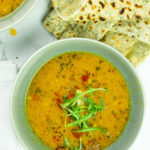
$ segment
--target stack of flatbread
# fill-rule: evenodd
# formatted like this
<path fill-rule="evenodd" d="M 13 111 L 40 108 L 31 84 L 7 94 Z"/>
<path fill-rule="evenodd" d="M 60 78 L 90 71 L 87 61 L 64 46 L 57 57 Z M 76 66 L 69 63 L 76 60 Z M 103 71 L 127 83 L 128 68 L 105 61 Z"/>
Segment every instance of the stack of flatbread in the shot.
<path fill-rule="evenodd" d="M 50 13 L 44 21 L 43 23 L 46 29 L 54 35 L 58 39 L 68 38 L 73 37 L 81 37 L 93 39 L 98 40 L 107 44 L 113 47 L 127 57 L 132 64 L 136 66 L 138 64 L 143 61 L 150 52 L 150 0 L 52 0 L 51 8 L 53 8 Z"/>

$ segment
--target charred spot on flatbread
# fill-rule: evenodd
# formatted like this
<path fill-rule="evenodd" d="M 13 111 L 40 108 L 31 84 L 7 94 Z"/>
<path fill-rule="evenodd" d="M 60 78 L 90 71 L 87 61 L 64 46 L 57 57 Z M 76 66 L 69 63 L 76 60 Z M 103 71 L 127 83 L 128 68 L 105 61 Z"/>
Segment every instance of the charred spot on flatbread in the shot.
<path fill-rule="evenodd" d="M 83 25 L 82 26 L 81 24 L 80 29 L 83 29 Z"/>
<path fill-rule="evenodd" d="M 93 29 L 93 26 L 91 25 L 88 27 L 91 29 Z"/>
<path fill-rule="evenodd" d="M 112 8 L 115 8 L 116 6 L 115 2 L 112 2 L 111 4 Z"/>
<path fill-rule="evenodd" d="M 123 3 L 124 1 L 125 0 L 121 0 L 119 1 Z"/>
<path fill-rule="evenodd" d="M 128 5 L 131 5 L 131 2 L 130 1 L 126 1 L 127 6 Z"/>
<path fill-rule="evenodd" d="M 125 11 L 125 8 L 122 8 L 119 12 L 120 15 L 123 15 Z"/>
<path fill-rule="evenodd" d="M 93 4 L 92 0 L 88 0 L 88 2 L 91 6 Z"/>
<path fill-rule="evenodd" d="M 127 18 L 130 19 L 130 17 L 127 13 Z"/>
<path fill-rule="evenodd" d="M 99 20 L 102 21 L 106 21 L 106 18 L 99 16 Z"/>
<path fill-rule="evenodd" d="M 92 10 L 94 10 L 98 7 L 95 5 L 94 5 L 92 6 Z"/>
<path fill-rule="evenodd" d="M 94 25 L 95 24 L 99 21 L 95 20 L 97 21 L 94 21 Z"/>
<path fill-rule="evenodd" d="M 83 21 L 83 24 L 86 24 L 86 21 Z"/>
<path fill-rule="evenodd" d="M 105 33 L 105 29 L 103 29 L 102 28 L 101 33 Z"/>
<path fill-rule="evenodd" d="M 144 21 L 145 24 L 148 25 L 148 21 Z"/>
<path fill-rule="evenodd" d="M 129 9 L 127 10 L 131 12 L 132 10 L 130 7 L 126 8 Z"/>
<path fill-rule="evenodd" d="M 135 8 L 142 8 L 144 6 L 136 4 L 135 5 L 134 4 Z"/>
<path fill-rule="evenodd" d="M 136 19 L 140 19 L 143 18 L 139 15 L 136 15 L 135 17 Z"/>
<path fill-rule="evenodd" d="M 85 11 L 85 7 L 81 7 L 83 8 L 79 9 L 83 12 Z"/>
<path fill-rule="evenodd" d="M 77 35 L 75 34 L 73 34 L 73 37 L 77 37 Z"/>
<path fill-rule="evenodd" d="M 79 20 L 83 20 L 85 18 L 82 16 L 83 15 L 79 16 Z"/>
<path fill-rule="evenodd" d="M 103 2 L 99 1 L 99 5 L 100 4 L 102 8 L 105 8 L 105 4 Z"/>
<path fill-rule="evenodd" d="M 91 17 L 89 13 L 87 16 L 88 21 L 89 20 L 91 20 Z"/>

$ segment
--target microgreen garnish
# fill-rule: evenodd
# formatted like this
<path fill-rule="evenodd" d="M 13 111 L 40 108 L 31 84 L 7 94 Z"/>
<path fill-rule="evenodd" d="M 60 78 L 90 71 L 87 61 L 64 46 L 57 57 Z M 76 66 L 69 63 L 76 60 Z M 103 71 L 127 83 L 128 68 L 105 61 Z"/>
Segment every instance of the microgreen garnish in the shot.
<path fill-rule="evenodd" d="M 74 150 L 80 150 L 78 148 L 74 146 L 73 149 Z"/>
<path fill-rule="evenodd" d="M 65 144 L 69 149 L 70 150 L 71 150 L 71 145 L 67 137 L 65 137 L 64 136 Z M 72 150 L 82 150 L 82 141 L 80 137 L 80 139 L 79 148 L 75 146 L 74 146 Z"/>
<path fill-rule="evenodd" d="M 106 107 L 104 104 L 103 98 L 100 98 L 100 105 L 96 104 L 92 99 L 92 97 L 94 94 L 94 92 L 99 91 L 107 92 L 108 90 L 109 89 L 101 88 L 91 88 L 90 86 L 90 89 L 84 92 L 80 91 L 79 90 L 75 91 L 75 97 L 71 99 L 67 100 L 65 95 L 64 100 L 64 104 L 61 104 L 61 106 L 65 112 L 66 116 L 65 123 L 65 127 L 71 127 L 76 126 L 76 125 L 80 127 L 81 130 L 77 131 L 73 131 L 76 132 L 88 132 L 91 134 L 92 131 L 96 131 L 98 130 L 102 132 L 103 134 L 107 134 L 107 131 L 100 127 L 93 127 L 89 126 L 88 121 L 89 119 L 93 117 L 98 113 L 104 111 L 104 110 Z M 73 121 L 71 123 L 67 124 L 67 118 L 70 117 L 71 117 Z"/>
<path fill-rule="evenodd" d="M 93 114 L 88 114 L 90 115 L 86 115 L 80 119 L 71 123 L 67 125 L 67 127 L 71 127 L 72 126 L 77 125 L 82 122 L 84 122 L 90 118 L 91 118 Z"/>
<path fill-rule="evenodd" d="M 76 103 L 80 98 L 89 93 L 91 93 L 97 91 L 108 91 L 108 89 L 102 88 L 89 88 L 91 89 L 80 94 L 76 93 L 76 96 L 72 99 L 68 100 L 67 102 L 62 105 L 63 106 L 69 106 L 71 103 L 72 105 L 76 104 Z"/>
<path fill-rule="evenodd" d="M 98 127 L 92 127 L 90 128 L 84 129 L 77 131 L 72 131 L 75 132 L 79 132 L 77 133 L 82 132 L 96 131 L 98 130 L 102 132 L 103 134 L 108 135 L 108 132 L 102 128 Z"/>
<path fill-rule="evenodd" d="M 82 150 L 82 140 L 80 136 L 80 139 L 79 150 Z"/>
<path fill-rule="evenodd" d="M 66 138 L 68 137 L 64 137 L 65 143 L 66 146 L 70 149 L 71 149 L 71 145 L 68 139 Z"/>

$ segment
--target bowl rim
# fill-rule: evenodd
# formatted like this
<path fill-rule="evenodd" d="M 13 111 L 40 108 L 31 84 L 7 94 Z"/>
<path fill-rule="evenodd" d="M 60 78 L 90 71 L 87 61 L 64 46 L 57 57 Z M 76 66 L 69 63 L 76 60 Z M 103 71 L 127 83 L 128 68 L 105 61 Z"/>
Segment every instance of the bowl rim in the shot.
<path fill-rule="evenodd" d="M 134 139 L 130 145 L 128 146 L 131 147 L 136 140 L 138 136 L 140 131 L 141 131 L 141 127 L 143 126 L 143 122 L 145 114 L 145 103 L 146 105 L 145 97 L 145 93 L 143 85 L 138 73 L 135 69 L 133 65 L 128 60 L 124 55 L 119 52 L 114 48 L 106 44 L 99 41 L 93 40 L 94 39 L 82 38 L 67 38 L 65 39 L 57 40 L 52 42 L 48 44 L 47 44 L 39 49 L 28 58 L 28 59 L 21 68 L 18 74 L 17 75 L 17 76 L 13 85 L 12 91 L 11 94 L 11 118 L 13 127 L 18 138 L 18 139 L 22 145 L 23 145 L 25 149 L 28 149 L 28 146 L 24 144 L 24 143 L 19 134 L 15 125 L 15 122 L 13 116 L 13 104 L 12 106 L 13 98 L 13 94 L 15 91 L 15 87 L 17 83 L 19 78 L 23 71 L 26 66 L 28 66 L 29 62 L 35 57 L 36 57 L 37 54 L 41 53 L 42 50 L 46 49 L 46 48 L 56 44 L 59 43 L 64 42 L 70 40 L 68 41 L 77 40 L 77 41 L 79 40 L 84 41 L 95 42 L 96 44 L 100 44 L 108 48 L 114 52 L 112 53 L 117 53 L 119 57 L 121 57 L 126 64 L 127 62 L 127 65 L 131 68 L 132 72 L 136 75 L 138 81 L 141 88 L 141 91 L 143 95 L 142 94 L 143 98 L 143 115 L 140 126 L 139 127 L 138 133 L 136 135 Z M 105 149 L 107 150 L 107 149 L 110 145 Z M 112 143 L 113 144 L 115 141 Z M 128 125 L 128 122 L 127 123 Z"/>
<path fill-rule="evenodd" d="M 23 0 L 23 1 L 18 8 L 11 13 L 1 18 L 0 19 L 0 32 L 5 30 L 15 25 L 24 19 L 31 11 L 36 4 L 38 0 Z"/>

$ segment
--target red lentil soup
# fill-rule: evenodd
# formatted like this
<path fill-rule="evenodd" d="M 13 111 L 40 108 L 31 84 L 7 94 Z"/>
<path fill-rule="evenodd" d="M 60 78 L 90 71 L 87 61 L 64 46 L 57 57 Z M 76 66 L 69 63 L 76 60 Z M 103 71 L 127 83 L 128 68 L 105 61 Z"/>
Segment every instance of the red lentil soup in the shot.
<path fill-rule="evenodd" d="M 55 150 L 71 149 L 72 150 L 80 149 L 91 150 L 103 150 L 115 141 L 122 133 L 128 121 L 130 110 L 130 100 L 128 88 L 124 79 L 120 72 L 111 64 L 106 60 L 96 55 L 80 52 L 73 52 L 61 55 L 54 58 L 41 68 L 32 81 L 28 91 L 26 109 L 29 122 L 34 132 L 45 145 Z M 93 92 L 82 94 L 90 89 L 99 89 L 102 88 L 102 90 L 96 90 Z M 92 112 L 95 112 L 87 119 L 86 117 Z M 73 103 L 74 100 L 79 103 Z M 76 97 L 80 95 L 80 99 Z M 86 103 L 85 99 L 89 101 Z M 74 111 L 78 109 L 80 111 Z"/>
<path fill-rule="evenodd" d="M 23 2 L 25 0 L 0 0 L 0 18 L 1 18 L 8 15 L 18 8 Z"/>

